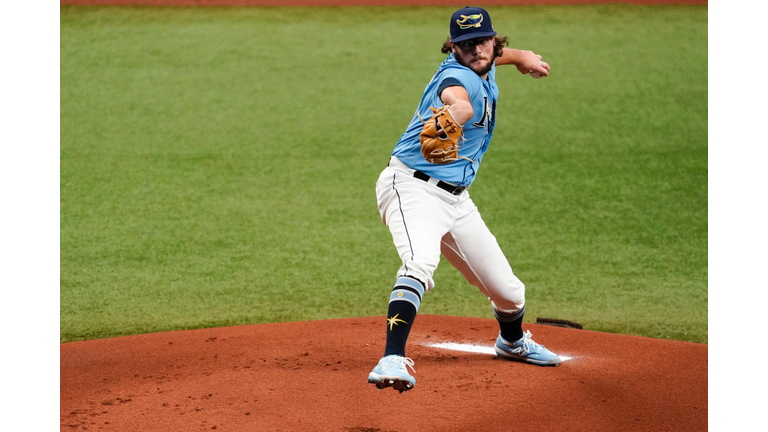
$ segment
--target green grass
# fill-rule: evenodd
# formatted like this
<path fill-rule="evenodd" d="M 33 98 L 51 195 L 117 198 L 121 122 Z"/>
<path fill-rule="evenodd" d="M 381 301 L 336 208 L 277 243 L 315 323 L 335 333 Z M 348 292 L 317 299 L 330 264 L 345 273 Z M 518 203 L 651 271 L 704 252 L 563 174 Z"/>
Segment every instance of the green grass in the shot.
<path fill-rule="evenodd" d="M 61 342 L 157 331 L 270 322 L 383 315 L 399 262 L 387 230 L 379 221 L 373 188 L 378 176 L 438 63 L 451 8 L 117 8 L 61 7 Z M 496 30 L 511 37 L 512 45 L 540 52 L 552 66 L 552 77 L 535 81 L 509 67 L 498 71 L 501 93 L 495 137 L 471 194 L 520 278 L 527 284 L 528 322 L 539 316 L 571 319 L 596 330 L 707 343 L 707 8 L 609 6 L 491 8 Z M 438 287 L 425 298 L 420 313 L 491 317 L 489 302 L 444 261 L 435 276 Z"/>

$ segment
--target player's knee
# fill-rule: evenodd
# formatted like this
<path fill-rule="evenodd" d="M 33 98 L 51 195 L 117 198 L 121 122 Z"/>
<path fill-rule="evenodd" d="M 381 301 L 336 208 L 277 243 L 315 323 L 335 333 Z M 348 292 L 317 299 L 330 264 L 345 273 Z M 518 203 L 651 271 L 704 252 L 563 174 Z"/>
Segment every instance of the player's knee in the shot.
<path fill-rule="evenodd" d="M 398 273 L 398 277 L 408 277 L 416 280 L 422 284 L 427 292 L 434 287 L 434 281 L 432 277 L 434 269 L 430 270 L 430 266 L 422 266 L 415 263 L 410 263 L 406 266 L 403 266 Z"/>
<path fill-rule="evenodd" d="M 521 281 L 517 280 L 513 283 L 509 284 L 505 289 L 500 291 L 492 300 L 496 309 L 505 312 L 513 312 L 522 309 L 525 305 L 525 286 Z"/>
<path fill-rule="evenodd" d="M 406 277 L 410 277 L 418 281 L 424 286 L 425 292 L 427 292 L 433 289 L 435 285 L 433 278 L 428 276 L 424 274 L 418 274 L 410 273 L 405 275 Z"/>

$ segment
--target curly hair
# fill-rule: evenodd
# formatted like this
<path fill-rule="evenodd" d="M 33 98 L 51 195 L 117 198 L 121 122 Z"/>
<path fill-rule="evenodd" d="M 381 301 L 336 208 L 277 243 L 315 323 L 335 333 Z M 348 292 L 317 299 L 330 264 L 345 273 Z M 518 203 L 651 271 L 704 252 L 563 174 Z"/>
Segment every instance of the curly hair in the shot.
<path fill-rule="evenodd" d="M 508 37 L 504 36 L 496 36 L 494 42 L 494 58 L 502 56 L 503 52 L 503 48 L 509 45 Z M 447 54 L 452 53 L 451 46 L 451 40 L 449 36 L 443 44 L 441 51 L 442 53 Z"/>

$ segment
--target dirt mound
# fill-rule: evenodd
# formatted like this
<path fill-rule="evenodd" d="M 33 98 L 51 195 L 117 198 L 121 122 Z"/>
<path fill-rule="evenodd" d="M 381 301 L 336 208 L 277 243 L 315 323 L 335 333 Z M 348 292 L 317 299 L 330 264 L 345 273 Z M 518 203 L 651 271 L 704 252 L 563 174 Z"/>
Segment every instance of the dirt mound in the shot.
<path fill-rule="evenodd" d="M 415 361 L 417 388 L 401 394 L 391 389 L 377 390 L 366 377 L 384 351 L 386 318 L 378 317 L 272 324 L 161 333 L 60 344 L 60 408 L 61 430 L 169 431 L 506 431 L 549 430 L 572 431 L 685 431 L 708 430 L 708 345 L 635 337 L 539 325 L 525 324 L 536 340 L 561 355 L 571 357 L 557 367 L 541 367 L 498 359 L 489 353 L 498 331 L 497 323 L 489 319 L 419 315 L 410 336 L 407 354 Z M 477 353 L 433 347 L 441 343 L 475 345 Z"/>

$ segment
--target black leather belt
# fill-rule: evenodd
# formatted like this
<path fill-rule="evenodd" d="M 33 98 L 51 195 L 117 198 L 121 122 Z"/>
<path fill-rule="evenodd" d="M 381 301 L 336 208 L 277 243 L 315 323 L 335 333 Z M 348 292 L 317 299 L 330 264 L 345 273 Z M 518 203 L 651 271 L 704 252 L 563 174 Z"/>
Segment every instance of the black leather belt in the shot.
<path fill-rule="evenodd" d="M 466 189 L 466 187 L 460 186 L 456 186 L 443 181 L 438 181 L 437 186 L 438 187 L 454 195 L 461 195 Z M 416 169 L 413 176 L 418 179 L 428 182 L 430 178 L 430 176 Z"/>

